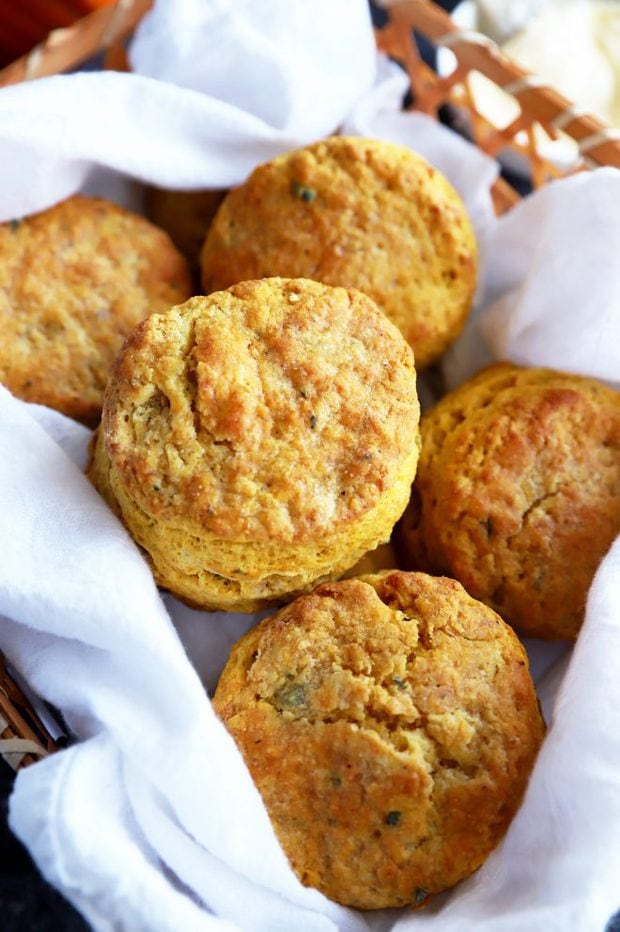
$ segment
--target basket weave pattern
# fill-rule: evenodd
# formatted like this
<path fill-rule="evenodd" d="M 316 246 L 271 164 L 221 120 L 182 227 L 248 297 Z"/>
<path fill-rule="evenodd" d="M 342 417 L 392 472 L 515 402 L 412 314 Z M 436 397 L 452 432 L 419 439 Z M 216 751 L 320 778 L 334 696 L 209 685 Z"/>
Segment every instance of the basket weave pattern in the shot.
<path fill-rule="evenodd" d="M 389 22 L 377 35 L 378 47 L 404 64 L 409 75 L 414 99 L 412 107 L 435 117 L 443 104 L 452 104 L 466 113 L 472 141 L 483 151 L 494 157 L 507 149 L 517 152 L 529 168 L 532 185 L 536 188 L 559 176 L 604 165 L 620 168 L 620 133 L 580 110 L 559 93 L 509 59 L 492 40 L 476 32 L 459 29 L 444 10 L 428 0 L 393 0 L 388 6 Z M 475 71 L 481 73 L 517 102 L 520 113 L 507 127 L 500 129 L 483 116 L 477 108 L 471 86 L 471 76 Z M 549 140 L 555 140 L 562 131 L 576 142 L 579 159 L 569 171 L 564 173 L 540 153 L 538 126 Z M 413 29 L 439 47 L 449 48 L 456 56 L 457 66 L 449 76 L 440 77 L 422 61 L 413 36 Z M 499 179 L 492 191 L 496 209 L 500 214 L 519 201 L 520 196 L 504 179 Z"/>
<path fill-rule="evenodd" d="M 56 744 L 49 735 L 32 706 L 10 675 L 3 658 L 0 653 L 0 754 L 12 769 L 16 770 L 56 750 Z"/>

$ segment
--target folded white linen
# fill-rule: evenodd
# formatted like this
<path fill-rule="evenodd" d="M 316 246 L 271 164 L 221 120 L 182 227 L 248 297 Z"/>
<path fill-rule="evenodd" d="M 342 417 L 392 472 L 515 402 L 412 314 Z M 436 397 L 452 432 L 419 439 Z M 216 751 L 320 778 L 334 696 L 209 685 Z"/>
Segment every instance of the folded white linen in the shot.
<path fill-rule="evenodd" d="M 160 186 L 178 189 L 229 187 L 242 181 L 257 163 L 336 131 L 353 106 L 374 84 L 377 57 L 366 0 L 347 0 L 347 4 L 334 4 L 329 0 L 263 0 L 259 4 L 245 0 L 161 0 L 146 17 L 130 49 L 136 73 L 95 72 L 52 77 L 5 88 L 0 94 L 0 149 L 2 160 L 0 221 L 39 211 L 85 186 L 101 167 Z M 171 71 L 179 75 L 172 84 Z"/>
<path fill-rule="evenodd" d="M 559 184 L 549 184 L 533 197 L 527 198 L 502 220 L 489 248 L 486 312 L 480 325 L 494 355 L 501 358 L 509 355 L 514 362 L 540 366 L 549 366 L 596 377 L 620 389 L 620 310 L 618 299 L 620 292 L 620 220 L 609 205 L 620 202 L 620 171 L 609 168 L 573 176 Z"/>

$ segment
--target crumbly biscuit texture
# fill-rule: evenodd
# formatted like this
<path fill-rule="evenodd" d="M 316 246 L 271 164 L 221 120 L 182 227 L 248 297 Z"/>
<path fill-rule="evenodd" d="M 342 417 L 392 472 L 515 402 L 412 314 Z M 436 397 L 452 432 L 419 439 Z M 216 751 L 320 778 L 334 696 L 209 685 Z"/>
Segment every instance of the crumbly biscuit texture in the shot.
<path fill-rule="evenodd" d="M 544 731 L 524 650 L 510 628 L 491 610 L 470 598 L 456 581 L 414 573 L 391 572 L 323 585 L 262 622 L 235 646 L 218 685 L 213 704 L 238 745 L 261 794 L 281 844 L 300 880 L 344 904 L 365 909 L 420 904 L 427 896 L 450 887 L 476 869 L 501 838 L 519 804 Z"/>
<path fill-rule="evenodd" d="M 374 299 L 401 331 L 414 350 L 419 370 L 438 357 L 459 333 L 471 305 L 476 279 L 476 242 L 462 202 L 441 173 L 404 146 L 363 138 L 333 137 L 287 154 L 257 168 L 243 186 L 230 193 L 220 208 L 206 240 L 202 255 L 203 285 L 206 291 L 218 290 L 240 280 L 275 275 L 297 276 L 359 289 Z"/>
<path fill-rule="evenodd" d="M 399 333 L 367 296 L 306 281 L 272 280 L 241 283 L 227 291 L 193 299 L 163 315 L 153 315 L 133 332 L 117 362 L 109 385 L 91 475 L 102 492 L 116 503 L 134 536 L 149 553 L 160 581 L 194 604 L 251 611 L 280 594 L 297 592 L 320 578 L 345 569 L 387 537 L 406 504 L 418 454 L 418 410 L 413 354 Z"/>
<path fill-rule="evenodd" d="M 471 594 L 490 605 L 524 634 L 549 639 L 574 639 L 582 622 L 587 593 L 597 566 L 620 530 L 620 394 L 591 379 L 544 369 L 523 369 L 507 363 L 490 367 L 446 397 L 423 421 L 423 448 L 411 503 L 400 525 L 398 537 L 401 557 L 409 568 L 449 574 L 460 580 Z"/>
<path fill-rule="evenodd" d="M 17 397 L 47 405 L 92 425 L 98 420 L 109 369 L 126 335 L 142 318 L 186 299 L 191 293 L 189 269 L 166 234 L 142 218 L 102 199 L 75 196 L 37 215 L 0 224 L 0 323 L 3 335 L 0 351 L 0 379 Z"/>

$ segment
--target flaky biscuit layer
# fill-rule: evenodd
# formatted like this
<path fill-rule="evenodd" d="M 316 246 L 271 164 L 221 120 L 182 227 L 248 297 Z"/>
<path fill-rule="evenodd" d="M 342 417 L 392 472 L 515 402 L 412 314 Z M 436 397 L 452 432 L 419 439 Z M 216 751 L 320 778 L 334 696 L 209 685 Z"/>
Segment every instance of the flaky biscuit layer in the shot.
<path fill-rule="evenodd" d="M 250 611 L 274 599 L 287 598 L 322 578 L 339 573 L 387 538 L 405 506 L 418 457 L 418 409 L 413 354 L 397 330 L 365 295 L 301 280 L 273 279 L 239 284 L 228 291 L 193 299 L 163 315 L 153 315 L 138 327 L 119 356 L 108 389 L 90 477 L 116 508 L 149 557 L 159 582 L 196 605 Z"/>

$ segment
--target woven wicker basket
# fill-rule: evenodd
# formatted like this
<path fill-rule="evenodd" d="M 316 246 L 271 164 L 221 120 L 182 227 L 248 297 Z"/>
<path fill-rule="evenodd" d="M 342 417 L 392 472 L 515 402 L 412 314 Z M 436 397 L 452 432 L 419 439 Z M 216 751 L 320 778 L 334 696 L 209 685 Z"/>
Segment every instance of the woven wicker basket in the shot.
<path fill-rule="evenodd" d="M 552 140 L 562 132 L 576 141 L 579 158 L 569 173 L 606 165 L 620 168 L 620 134 L 572 105 L 564 97 L 513 62 L 487 37 L 472 31 L 459 29 L 446 12 L 429 0 L 386 0 L 387 23 L 376 34 L 378 47 L 403 65 L 410 76 L 413 108 L 435 117 L 446 103 L 465 115 L 469 138 L 482 150 L 494 158 L 507 149 L 516 151 L 529 171 L 532 188 L 537 188 L 563 173 L 540 152 L 540 129 Z M 121 0 L 113 6 L 100 9 L 70 27 L 53 31 L 42 44 L 0 72 L 0 87 L 70 70 L 96 55 L 102 55 L 103 68 L 128 70 L 123 43 L 152 4 L 149 0 Z M 5 667 L 0 654 L 0 754 L 16 769 L 56 749 L 53 741 Z M 480 72 L 516 100 L 520 114 L 506 127 L 501 129 L 489 122 L 477 109 L 470 79 L 473 72 Z M 414 31 L 438 47 L 450 47 L 458 63 L 451 75 L 440 77 L 422 61 L 414 36 Z M 496 213 L 503 213 L 520 200 L 520 194 L 500 177 L 492 190 Z"/>
<path fill-rule="evenodd" d="M 33 762 L 57 749 L 57 744 L 51 737 L 31 704 L 10 674 L 0 653 L 0 753 L 5 761 L 15 770 Z"/>

